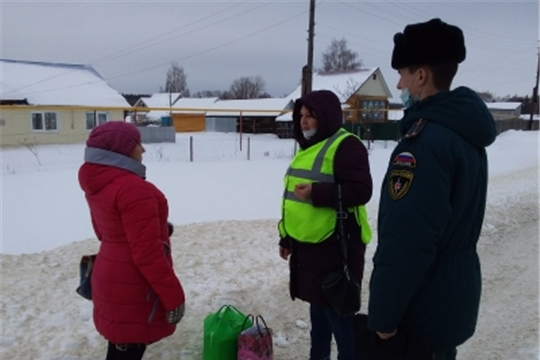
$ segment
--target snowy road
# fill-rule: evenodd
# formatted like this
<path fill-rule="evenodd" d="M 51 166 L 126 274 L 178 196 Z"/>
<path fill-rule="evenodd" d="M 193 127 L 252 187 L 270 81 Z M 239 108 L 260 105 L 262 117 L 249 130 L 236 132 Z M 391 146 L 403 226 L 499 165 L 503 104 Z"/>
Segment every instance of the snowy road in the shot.
<path fill-rule="evenodd" d="M 275 360 L 307 359 L 309 344 L 308 305 L 299 301 L 292 302 L 288 295 L 288 264 L 278 257 L 276 219 L 272 220 L 207 222 L 178 226 L 172 239 L 175 268 L 184 286 L 187 297 L 186 315 L 174 335 L 149 347 L 145 358 L 155 360 L 200 360 L 202 347 L 202 325 L 205 316 L 228 302 L 246 313 L 262 314 L 274 331 Z M 473 338 L 459 349 L 459 360 L 537 360 L 539 356 L 538 333 L 539 257 L 538 163 L 520 154 L 531 154 L 531 150 L 538 151 L 537 134 L 501 134 L 490 156 L 493 171 L 491 175 L 485 221 L 479 245 L 483 271 L 483 296 L 477 332 Z M 91 303 L 76 295 L 78 260 L 82 254 L 96 252 L 98 244 L 95 238 L 60 246 L 48 251 L 18 255 L 1 254 L 0 265 L 1 288 L 0 311 L 2 326 L 0 337 L 0 358 L 14 360 L 100 360 L 104 358 L 106 344 L 93 328 Z M 256 178 L 251 163 L 245 165 L 233 161 L 224 165 L 209 164 L 200 174 L 196 170 L 206 165 L 154 164 L 153 173 L 156 178 L 176 183 L 180 180 L 187 190 L 196 185 L 187 182 L 209 177 L 204 174 L 239 168 L 238 173 L 251 175 L 240 180 L 242 195 L 219 203 L 228 206 L 232 204 L 244 207 L 245 191 Z M 52 202 L 33 199 L 12 201 L 10 213 L 18 209 L 27 215 L 29 210 L 41 206 L 51 207 Z M 262 162 L 256 173 L 261 173 L 264 181 L 280 186 L 279 179 L 268 181 L 270 174 L 281 174 L 282 162 Z M 380 148 L 371 155 L 378 184 L 390 149 Z M 366 275 L 363 282 L 363 309 L 367 308 L 367 284 L 371 270 L 371 259 L 377 243 L 375 238 L 367 252 Z M 43 233 L 56 224 L 66 233 L 75 228 L 63 221 L 40 227 L 26 221 L 23 226 L 34 227 Z M 186 202 L 186 193 L 175 194 L 172 188 L 163 183 L 176 207 Z M 367 204 L 372 224 L 376 224 L 377 198 Z M 268 205 L 267 213 L 273 213 L 273 202 L 263 197 L 255 199 Z M 20 225 L 8 240 L 17 243 Z M 526 151 L 520 150 L 515 139 L 528 146 Z M 32 175 L 35 181 L 43 181 L 49 177 Z M 161 166 L 167 171 L 168 176 L 159 177 Z M 64 191 L 52 198 L 60 198 L 66 195 Z M 173 173 L 175 168 L 187 178 Z M 51 173 L 51 177 L 65 174 Z"/>
<path fill-rule="evenodd" d="M 146 359 L 179 360 L 201 360 L 203 319 L 210 312 L 216 311 L 223 303 L 231 303 L 246 313 L 261 313 L 275 332 L 275 360 L 293 360 L 307 357 L 309 344 L 308 308 L 305 303 L 290 300 L 287 291 L 288 272 L 286 263 L 277 255 L 277 239 L 276 220 L 226 221 L 178 226 L 172 240 L 176 270 L 184 285 L 188 299 L 186 315 L 174 335 L 148 348 Z M 477 332 L 471 340 L 459 349 L 459 360 L 538 360 L 538 169 L 537 165 L 491 179 L 485 223 L 479 249 L 483 270 L 484 286 L 480 317 Z M 74 292 L 77 282 L 77 261 L 80 255 L 93 252 L 98 248 L 96 240 L 89 239 L 35 254 L 1 255 L 2 297 L 0 303 L 2 330 L 0 337 L 0 358 L 14 360 L 96 360 L 104 358 L 105 342 L 94 330 L 91 315 L 91 303 L 78 297 Z M 376 245 L 376 240 L 369 247 L 363 288 L 367 289 L 371 265 L 370 260 Z M 368 293 L 364 293 L 364 310 Z"/>

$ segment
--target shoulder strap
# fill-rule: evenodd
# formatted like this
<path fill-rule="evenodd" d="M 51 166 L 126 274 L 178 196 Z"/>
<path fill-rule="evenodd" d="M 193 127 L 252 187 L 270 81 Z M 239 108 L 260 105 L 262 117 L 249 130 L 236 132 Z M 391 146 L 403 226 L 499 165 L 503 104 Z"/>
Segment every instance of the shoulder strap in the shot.
<path fill-rule="evenodd" d="M 402 139 L 406 139 L 418 136 L 424 128 L 427 123 L 427 121 L 421 118 L 420 119 L 416 121 L 402 138 Z"/>
<path fill-rule="evenodd" d="M 342 195 L 342 189 L 341 184 L 337 184 L 338 198 L 337 209 L 336 213 L 338 228 L 338 234 L 337 234 L 342 254 L 343 260 L 344 265 L 347 266 L 347 241 L 349 235 L 345 228 L 345 223 L 348 217 L 348 213 L 345 208 L 343 204 Z"/>

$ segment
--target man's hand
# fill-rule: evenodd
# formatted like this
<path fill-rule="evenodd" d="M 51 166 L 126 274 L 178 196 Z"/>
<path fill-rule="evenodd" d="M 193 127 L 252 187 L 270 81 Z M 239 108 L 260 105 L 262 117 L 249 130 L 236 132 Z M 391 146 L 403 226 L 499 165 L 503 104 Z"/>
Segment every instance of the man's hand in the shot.
<path fill-rule="evenodd" d="M 294 193 L 297 198 L 303 201 L 307 201 L 311 196 L 312 189 L 312 185 L 310 184 L 299 184 L 295 185 Z"/>
<path fill-rule="evenodd" d="M 279 254 L 282 259 L 287 260 L 290 254 L 291 253 L 289 249 L 283 248 L 285 247 L 280 246 L 279 249 Z"/>
<path fill-rule="evenodd" d="M 385 340 L 390 338 L 396 335 L 397 331 L 397 329 L 393 330 L 395 331 L 389 333 L 385 333 L 377 332 L 377 334 L 381 339 Z"/>

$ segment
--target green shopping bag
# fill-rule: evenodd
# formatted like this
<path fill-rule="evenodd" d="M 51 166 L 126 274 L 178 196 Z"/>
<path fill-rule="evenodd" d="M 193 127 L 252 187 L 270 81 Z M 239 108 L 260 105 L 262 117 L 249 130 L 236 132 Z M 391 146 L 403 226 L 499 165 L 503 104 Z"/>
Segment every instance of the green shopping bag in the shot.
<path fill-rule="evenodd" d="M 233 306 L 229 305 L 224 305 L 215 313 L 209 314 L 204 320 L 203 356 L 203 360 L 237 360 L 237 343 L 238 335 L 242 330 L 246 316 Z M 251 319 L 247 319 L 247 323 L 251 328 L 252 324 Z"/>

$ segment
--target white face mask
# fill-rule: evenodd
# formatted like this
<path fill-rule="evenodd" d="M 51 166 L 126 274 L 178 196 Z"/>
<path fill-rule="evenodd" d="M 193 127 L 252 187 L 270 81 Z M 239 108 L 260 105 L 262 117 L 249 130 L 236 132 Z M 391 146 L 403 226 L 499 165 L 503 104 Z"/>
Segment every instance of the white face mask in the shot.
<path fill-rule="evenodd" d="M 302 130 L 303 135 L 306 140 L 309 140 L 316 134 L 317 130 L 316 128 L 312 128 L 314 129 L 306 130 Z"/>

